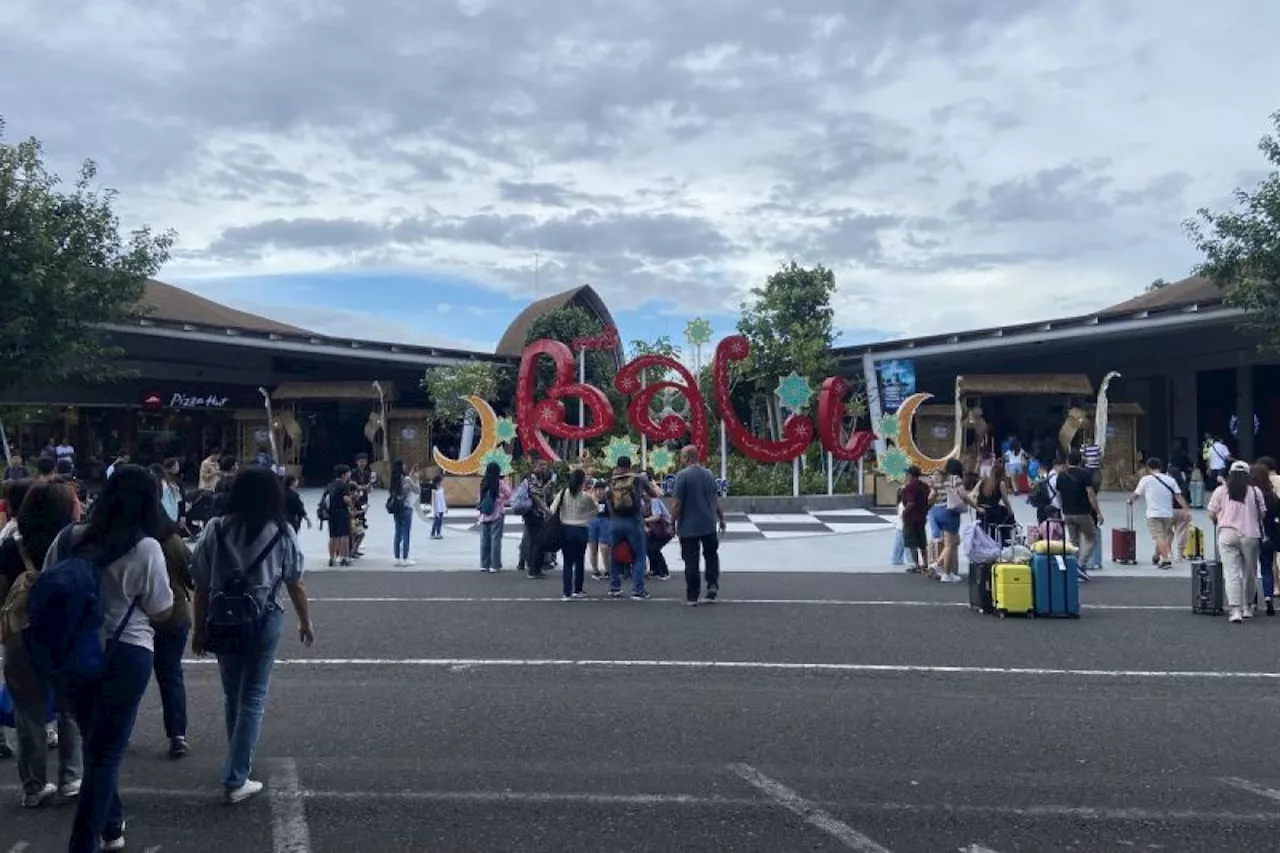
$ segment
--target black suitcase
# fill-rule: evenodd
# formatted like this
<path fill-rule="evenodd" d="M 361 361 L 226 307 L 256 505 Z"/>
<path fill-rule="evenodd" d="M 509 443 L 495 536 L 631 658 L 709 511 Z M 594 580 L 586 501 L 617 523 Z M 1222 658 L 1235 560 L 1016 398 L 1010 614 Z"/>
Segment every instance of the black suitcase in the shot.
<path fill-rule="evenodd" d="M 974 611 L 992 615 L 995 611 L 992 594 L 992 571 L 994 563 L 970 563 L 968 573 L 968 582 L 970 606 Z"/>
<path fill-rule="evenodd" d="M 1217 542 L 1217 531 L 1216 525 L 1213 532 L 1214 548 L 1214 556 L 1212 560 L 1202 557 L 1191 562 L 1192 590 L 1192 610 L 1194 614 L 1216 616 L 1224 614 L 1224 585 L 1222 564 L 1219 558 Z"/>

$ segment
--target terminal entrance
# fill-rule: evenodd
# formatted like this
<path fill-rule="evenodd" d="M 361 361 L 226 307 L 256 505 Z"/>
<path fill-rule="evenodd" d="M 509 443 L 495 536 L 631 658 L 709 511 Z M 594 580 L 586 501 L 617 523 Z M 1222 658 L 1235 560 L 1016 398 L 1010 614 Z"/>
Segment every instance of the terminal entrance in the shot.
<path fill-rule="evenodd" d="M 298 419 L 303 429 L 301 460 L 303 482 L 309 486 L 322 486 L 331 479 L 334 466 L 340 464 L 352 465 L 356 456 L 363 453 L 373 458 L 375 449 L 366 436 L 366 430 L 372 410 L 369 403 L 364 401 L 308 401 L 300 406 Z"/>

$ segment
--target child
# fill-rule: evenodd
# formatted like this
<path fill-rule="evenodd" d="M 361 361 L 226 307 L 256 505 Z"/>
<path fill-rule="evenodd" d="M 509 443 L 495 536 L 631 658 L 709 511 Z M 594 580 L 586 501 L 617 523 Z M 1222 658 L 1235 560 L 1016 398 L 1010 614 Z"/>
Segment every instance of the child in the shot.
<path fill-rule="evenodd" d="M 304 520 L 310 530 L 312 525 L 304 503 L 297 489 L 298 482 L 296 477 L 289 475 L 284 478 L 285 496 L 285 505 L 286 517 L 296 533 L 300 530 L 301 524 Z"/>
<path fill-rule="evenodd" d="M 670 576 L 669 567 L 661 551 L 672 539 L 672 519 L 669 509 L 661 498 L 654 497 L 649 499 L 649 509 L 645 519 L 646 549 L 650 574 L 661 580 L 668 580 Z"/>
<path fill-rule="evenodd" d="M 442 539 L 442 527 L 444 518 L 447 513 L 447 501 L 441 475 L 437 475 L 432 482 L 432 507 L 433 519 L 430 538 L 435 539 Z"/>

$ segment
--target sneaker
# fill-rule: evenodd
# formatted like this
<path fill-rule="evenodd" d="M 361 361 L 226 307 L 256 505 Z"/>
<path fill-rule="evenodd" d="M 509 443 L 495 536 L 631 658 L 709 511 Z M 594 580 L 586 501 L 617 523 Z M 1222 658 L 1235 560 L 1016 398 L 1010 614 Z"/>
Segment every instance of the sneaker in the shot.
<path fill-rule="evenodd" d="M 108 853 L 112 851 L 123 851 L 126 847 L 124 833 L 126 825 L 122 824 L 118 827 L 105 830 L 100 840 L 100 845 L 99 850 Z"/>
<path fill-rule="evenodd" d="M 179 759 L 185 757 L 191 752 L 186 737 L 180 736 L 170 739 L 169 750 L 168 754 L 171 759 Z"/>
<path fill-rule="evenodd" d="M 402 566 L 407 567 L 411 567 L 416 565 L 416 561 L 412 559 L 407 558 L 401 561 Z"/>
<path fill-rule="evenodd" d="M 591 575 L 592 580 L 601 581 L 606 579 L 606 576 L 604 574 L 597 571 L 593 571 Z"/>
<path fill-rule="evenodd" d="M 542 572 L 535 572 L 531 571 L 526 574 L 529 579 L 542 579 L 547 576 Z"/>
<path fill-rule="evenodd" d="M 697 607 L 699 603 L 697 600 L 689 600 L 684 603 L 688 607 Z"/>
<path fill-rule="evenodd" d="M 562 595 L 562 601 L 568 602 L 573 600 L 573 596 L 571 594 L 569 595 Z"/>
<path fill-rule="evenodd" d="M 610 589 L 608 593 L 608 597 L 612 599 L 620 599 L 622 596 L 622 592 L 619 588 L 619 590 Z"/>
<path fill-rule="evenodd" d="M 1250 619 L 1254 618 L 1255 613 L 1255 609 L 1253 605 L 1247 605 L 1243 608 L 1242 617 L 1245 619 Z"/>
<path fill-rule="evenodd" d="M 1243 624 L 1243 620 L 1241 610 L 1240 608 L 1230 608 L 1229 612 L 1228 621 L 1231 623 Z"/>
<path fill-rule="evenodd" d="M 671 581 L 671 574 L 666 574 L 664 575 L 659 575 L 656 579 L 663 581 Z"/>
<path fill-rule="evenodd" d="M 56 722 L 46 724 L 46 738 L 47 748 L 51 750 L 57 748 L 59 744 L 59 736 Z"/>
<path fill-rule="evenodd" d="M 229 804 L 236 804 L 241 803 L 262 792 L 263 788 L 263 783 L 252 780 L 247 780 L 244 784 L 238 788 L 225 790 L 224 795 L 225 801 Z"/>
<path fill-rule="evenodd" d="M 0 732 L 0 759 L 14 758 L 15 754 L 13 750 L 5 740 L 2 732 Z"/>
<path fill-rule="evenodd" d="M 56 785 L 50 784 L 46 784 L 40 791 L 24 794 L 21 799 L 21 805 L 23 808 L 30 809 L 40 808 L 57 795 L 58 790 Z"/>
<path fill-rule="evenodd" d="M 403 560 L 397 559 L 393 561 L 393 567 L 403 567 L 405 564 Z"/>
<path fill-rule="evenodd" d="M 82 781 L 78 779 L 62 784 L 58 790 L 58 797 L 64 800 L 71 800 L 77 798 L 80 794 L 82 785 Z"/>
<path fill-rule="evenodd" d="M 573 592 L 572 597 L 575 599 L 585 599 L 589 596 L 583 591 Z"/>
<path fill-rule="evenodd" d="M 638 592 L 634 592 L 631 596 L 632 599 L 641 601 L 651 599 L 651 594 L 646 590 L 642 590 Z"/>
<path fill-rule="evenodd" d="M 713 602 L 717 600 L 718 594 L 718 586 L 708 586 L 705 597 L 708 602 Z"/>
<path fill-rule="evenodd" d="M 492 567 L 487 570 L 490 573 L 497 573 L 501 571 L 501 567 Z"/>

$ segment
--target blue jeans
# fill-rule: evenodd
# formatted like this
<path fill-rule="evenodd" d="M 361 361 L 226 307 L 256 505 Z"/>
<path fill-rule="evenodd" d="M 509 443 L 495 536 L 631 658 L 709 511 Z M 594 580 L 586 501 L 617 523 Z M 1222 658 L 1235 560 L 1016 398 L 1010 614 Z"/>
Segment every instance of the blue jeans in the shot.
<path fill-rule="evenodd" d="M 182 661 L 190 630 L 189 624 L 171 628 L 156 629 L 154 637 L 155 650 L 153 668 L 161 699 L 166 738 L 186 737 L 187 732 L 187 707 Z"/>
<path fill-rule="evenodd" d="M 221 772 L 224 787 L 229 790 L 240 788 L 249 778 L 254 754 L 260 736 L 271 674 L 284 622 L 284 613 L 275 609 L 266 620 L 259 647 L 241 654 L 217 656 L 224 693 L 225 724 L 229 743 L 228 753 Z"/>
<path fill-rule="evenodd" d="M 432 538 L 439 538 L 442 534 L 442 528 L 444 517 L 444 513 L 435 513 L 433 517 L 432 525 L 430 534 Z"/>
<path fill-rule="evenodd" d="M 502 567 L 502 541 L 505 524 L 505 516 L 500 516 L 492 521 L 481 522 L 480 565 L 482 569 L 492 568 L 499 571 Z"/>
<path fill-rule="evenodd" d="M 134 645 L 119 642 L 112 650 L 102 678 L 95 682 L 74 687 L 71 692 L 78 724 L 83 735 L 84 778 L 73 822 L 69 853 L 97 853 L 100 837 L 118 838 L 126 818 L 118 793 L 118 776 L 136 719 L 137 711 L 150 679 L 153 662 L 153 651 Z"/>
<path fill-rule="evenodd" d="M 1275 598 L 1275 577 L 1273 571 L 1273 566 L 1275 561 L 1276 551 L 1268 539 L 1264 536 L 1260 549 L 1260 568 L 1264 598 L 1269 599 Z"/>
<path fill-rule="evenodd" d="M 406 506 L 394 515 L 394 537 L 393 541 L 394 559 L 399 560 L 409 560 L 411 533 L 413 518 L 413 508 Z"/>
<path fill-rule="evenodd" d="M 574 593 L 582 593 L 585 579 L 585 557 L 588 540 L 588 530 L 586 526 L 566 525 L 561 528 L 561 546 L 564 557 L 562 570 L 563 580 L 563 595 L 567 597 Z"/>
<path fill-rule="evenodd" d="M 610 545 L 611 549 L 623 540 L 628 541 L 633 555 L 633 562 L 631 566 L 634 595 L 645 591 L 644 579 L 647 560 L 646 541 L 642 519 L 637 518 L 610 518 Z M 610 591 L 620 590 L 622 581 L 621 572 L 623 567 L 615 560 L 611 560 L 610 571 Z"/>

